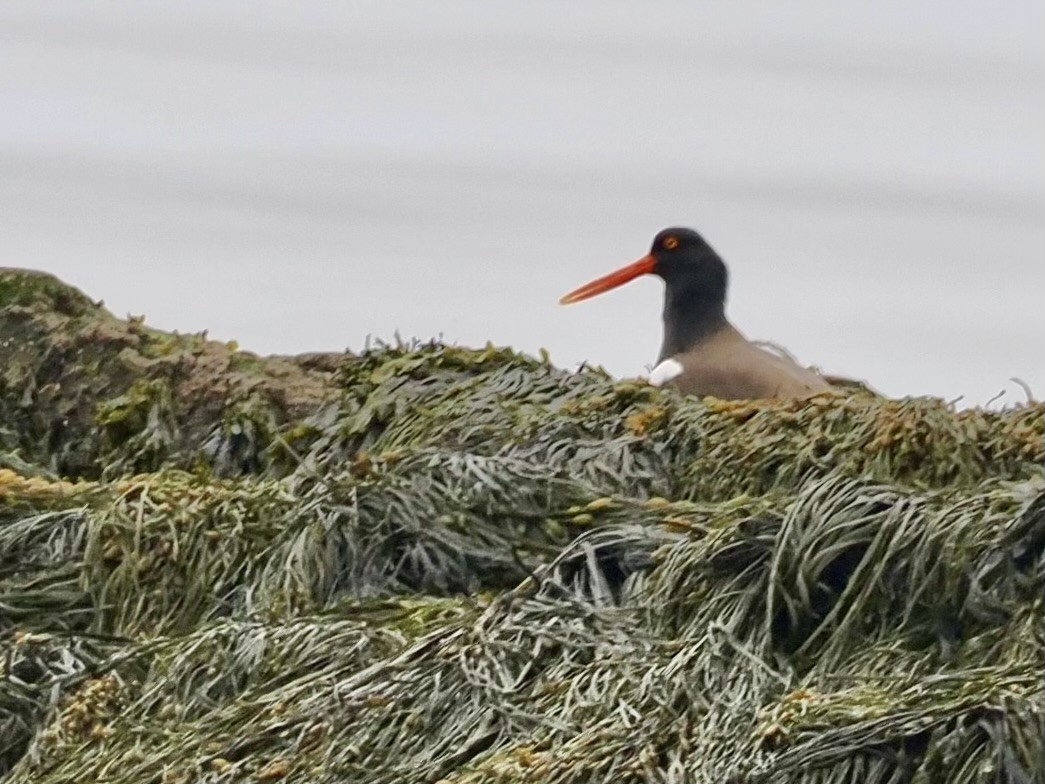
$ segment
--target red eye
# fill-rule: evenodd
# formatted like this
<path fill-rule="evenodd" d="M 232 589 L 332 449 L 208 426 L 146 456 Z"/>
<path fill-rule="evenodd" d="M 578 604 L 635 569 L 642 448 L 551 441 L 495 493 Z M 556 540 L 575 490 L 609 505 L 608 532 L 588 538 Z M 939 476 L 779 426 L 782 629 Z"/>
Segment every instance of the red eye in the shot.
<path fill-rule="evenodd" d="M 665 239 L 663 243 L 664 248 L 668 250 L 673 250 L 677 248 L 679 244 L 678 238 L 672 236 Z"/>

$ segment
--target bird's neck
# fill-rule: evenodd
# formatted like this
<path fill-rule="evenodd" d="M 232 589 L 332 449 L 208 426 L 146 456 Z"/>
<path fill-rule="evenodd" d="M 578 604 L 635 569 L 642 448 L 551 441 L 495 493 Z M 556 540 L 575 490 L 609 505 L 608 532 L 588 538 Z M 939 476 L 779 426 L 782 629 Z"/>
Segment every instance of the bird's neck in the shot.
<path fill-rule="evenodd" d="M 663 314 L 664 328 L 664 336 L 659 361 L 683 353 L 709 338 L 728 325 L 725 315 L 724 297 L 714 292 L 701 291 L 693 288 L 668 286 L 665 293 L 665 301 Z"/>

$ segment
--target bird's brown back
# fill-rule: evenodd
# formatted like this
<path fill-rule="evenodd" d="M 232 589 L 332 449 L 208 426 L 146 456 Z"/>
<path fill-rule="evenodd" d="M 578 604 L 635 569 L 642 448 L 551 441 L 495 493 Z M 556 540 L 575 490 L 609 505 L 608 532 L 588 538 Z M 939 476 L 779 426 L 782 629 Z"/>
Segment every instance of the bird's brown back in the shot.
<path fill-rule="evenodd" d="M 723 399 L 802 398 L 833 390 L 831 386 L 819 375 L 789 360 L 766 351 L 751 343 L 729 323 L 687 351 L 672 357 L 682 365 L 684 372 L 670 382 L 683 393 L 704 396 L 708 395 Z"/>

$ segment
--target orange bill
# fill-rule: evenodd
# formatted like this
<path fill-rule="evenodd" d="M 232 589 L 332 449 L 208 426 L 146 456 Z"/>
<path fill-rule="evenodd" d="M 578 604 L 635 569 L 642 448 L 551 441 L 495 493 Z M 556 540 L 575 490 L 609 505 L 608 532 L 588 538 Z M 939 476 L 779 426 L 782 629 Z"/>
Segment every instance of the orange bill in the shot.
<path fill-rule="evenodd" d="M 647 255 L 633 263 L 588 283 L 563 296 L 560 300 L 560 304 L 571 304 L 597 295 L 622 285 L 642 275 L 653 273 L 655 261 L 652 255 Z"/>

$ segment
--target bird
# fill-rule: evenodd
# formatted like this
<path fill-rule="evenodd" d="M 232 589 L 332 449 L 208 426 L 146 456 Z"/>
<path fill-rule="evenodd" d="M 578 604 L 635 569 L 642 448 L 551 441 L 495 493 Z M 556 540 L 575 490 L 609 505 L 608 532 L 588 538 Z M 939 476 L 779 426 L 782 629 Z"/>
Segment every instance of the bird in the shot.
<path fill-rule="evenodd" d="M 690 228 L 672 227 L 657 233 L 647 254 L 634 262 L 569 292 L 560 299 L 561 305 L 579 302 L 622 285 L 642 275 L 654 275 L 663 279 L 665 286 L 663 313 L 664 334 L 660 354 L 648 380 L 653 386 L 672 386 L 684 394 L 728 400 L 768 399 L 802 399 L 833 391 L 833 387 L 820 375 L 788 359 L 765 350 L 746 338 L 727 318 L 725 308 L 729 274 L 725 262 L 699 233 Z"/>

